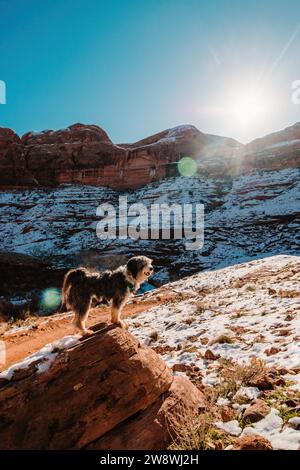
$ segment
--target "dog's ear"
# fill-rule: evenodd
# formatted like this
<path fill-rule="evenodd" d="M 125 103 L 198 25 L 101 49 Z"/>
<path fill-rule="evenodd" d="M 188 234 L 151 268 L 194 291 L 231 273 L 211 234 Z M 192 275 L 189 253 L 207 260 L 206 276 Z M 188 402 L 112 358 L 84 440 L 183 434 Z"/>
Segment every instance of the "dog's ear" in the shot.
<path fill-rule="evenodd" d="M 132 275 L 133 278 L 136 278 L 138 274 L 140 268 L 139 265 L 139 260 L 136 258 L 138 257 L 132 257 L 127 263 L 127 269 L 130 275 Z"/>

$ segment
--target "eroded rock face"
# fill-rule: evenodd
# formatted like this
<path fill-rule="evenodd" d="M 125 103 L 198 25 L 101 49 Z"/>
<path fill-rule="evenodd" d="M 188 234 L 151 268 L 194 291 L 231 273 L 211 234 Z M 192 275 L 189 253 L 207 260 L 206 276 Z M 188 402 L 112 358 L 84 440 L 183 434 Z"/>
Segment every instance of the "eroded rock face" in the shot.
<path fill-rule="evenodd" d="M 159 180 L 167 176 L 169 164 L 177 161 L 180 156 L 180 145 L 176 149 L 176 138 L 166 139 L 153 145 L 123 146 L 113 144 L 104 130 L 94 125 L 75 124 L 63 130 L 57 131 L 44 131 L 40 133 L 29 132 L 20 139 L 13 132 L 6 129 L 1 129 L 0 139 L 2 143 L 0 149 L 0 165 L 3 169 L 0 180 L 2 186 L 26 185 L 49 186 L 55 186 L 65 183 L 71 183 L 90 184 L 100 186 L 107 186 L 119 189 L 137 187 L 153 181 Z M 29 178 L 22 180 L 16 172 L 15 168 L 21 168 L 21 175 L 28 172 Z"/>
<path fill-rule="evenodd" d="M 114 145 L 104 130 L 97 126 L 87 126 L 80 124 L 76 124 L 62 130 L 56 131 L 49 130 L 39 133 L 28 133 L 23 136 L 22 141 L 28 167 L 34 176 L 39 185 L 57 185 L 61 183 L 71 183 L 94 184 L 105 185 L 105 179 L 108 175 L 111 167 L 115 168 L 116 175 L 118 172 L 118 163 L 125 158 L 126 152 L 122 149 Z"/>
<path fill-rule="evenodd" d="M 170 436 L 174 439 L 181 428 L 187 424 L 187 420 L 205 409 L 205 404 L 203 395 L 186 377 L 175 377 L 169 390 L 164 394 L 154 403 L 144 411 L 138 414 L 135 419 L 125 422 L 88 446 L 87 449 L 100 450 L 116 450 L 120 449 L 125 450 L 158 450 L 165 449 L 170 442 Z"/>
<path fill-rule="evenodd" d="M 245 146 L 241 151 L 239 171 L 246 172 L 252 168 L 256 168 L 260 170 L 280 170 L 283 168 L 298 168 L 300 164 L 300 123 L 296 123 L 296 124 L 278 132 L 272 133 L 264 137 L 254 140 Z"/>
<path fill-rule="evenodd" d="M 2 184 L 12 186 L 26 186 L 31 183 L 31 179 L 30 175 L 27 171 L 22 142 L 15 132 L 9 129 L 0 127 L 0 185 Z"/>
<path fill-rule="evenodd" d="M 77 183 L 111 187 L 117 189 L 135 188 L 177 174 L 176 162 L 183 156 L 191 156 L 197 160 L 199 173 L 204 176 L 217 177 L 223 176 L 232 177 L 250 172 L 255 169 L 267 171 L 298 167 L 300 162 L 300 123 L 244 145 L 233 139 L 201 133 L 195 126 L 184 125 L 169 129 L 131 144 L 114 144 L 103 129 L 95 125 L 75 124 L 65 129 L 56 131 L 48 130 L 39 133 L 29 132 L 20 139 L 11 129 L 0 128 L 0 167 L 1 171 L 0 184 L 4 186 L 55 186 L 65 183 Z"/>
<path fill-rule="evenodd" d="M 139 416 L 148 422 L 152 422 L 153 432 L 148 431 L 144 437 L 148 439 L 148 448 L 163 448 L 172 438 L 162 429 L 158 435 L 159 424 L 153 422 L 154 416 L 163 418 L 166 414 L 171 413 L 172 404 L 178 399 L 182 400 L 184 412 L 192 414 L 205 405 L 202 394 L 187 380 L 173 382 L 172 372 L 153 350 L 140 344 L 135 338 L 126 331 L 119 328 L 102 325 L 103 329 L 62 351 L 58 344 L 48 355 L 32 362 L 27 367 L 19 368 L 7 375 L 10 380 L 1 377 L 0 388 L 0 449 L 79 449 L 89 446 L 98 448 L 94 442 L 110 442 L 108 435 L 119 435 L 117 444 L 120 449 L 135 449 L 134 433 L 138 431 Z M 131 417 L 130 438 L 126 438 L 127 425 L 121 424 Z M 141 435 L 136 434 L 137 442 L 142 445 Z M 111 449 L 116 445 L 112 436 Z M 191 402 L 187 403 L 187 396 L 191 397 Z"/>

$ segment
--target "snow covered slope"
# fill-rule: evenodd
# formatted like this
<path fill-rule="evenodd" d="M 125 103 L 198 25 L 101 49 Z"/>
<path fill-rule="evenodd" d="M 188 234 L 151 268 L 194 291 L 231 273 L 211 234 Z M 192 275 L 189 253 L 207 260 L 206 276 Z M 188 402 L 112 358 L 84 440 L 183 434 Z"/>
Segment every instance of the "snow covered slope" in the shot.
<path fill-rule="evenodd" d="M 221 413 L 228 418 L 217 423 L 217 427 L 234 436 L 248 436 L 255 433 L 267 438 L 275 449 L 300 449 L 300 432 L 297 427 L 300 419 L 300 257 L 276 256 L 246 263 L 211 272 L 201 273 L 164 286 L 178 294 L 177 300 L 158 305 L 134 318 L 129 318 L 129 330 L 142 341 L 154 348 L 177 374 L 186 374 L 204 390 L 211 389 Z M 242 414 L 252 403 L 261 407 L 261 402 L 255 402 L 259 398 L 272 407 L 252 428 Z M 246 368 L 252 366 L 252 376 Z"/>
<path fill-rule="evenodd" d="M 66 186 L 50 190 L 19 190 L 0 193 L 1 250 L 28 254 L 50 260 L 56 266 L 72 266 L 82 263 L 102 268 L 117 263 L 134 254 L 146 254 L 154 258 L 156 269 L 156 279 L 165 282 L 193 272 L 221 267 L 256 258 L 284 253 L 298 255 L 300 243 L 300 188 L 299 169 L 287 169 L 279 171 L 258 172 L 245 176 L 240 176 L 233 179 L 223 178 L 210 179 L 198 176 L 190 177 L 176 177 L 153 183 L 133 192 L 121 193 L 128 196 L 128 204 L 142 202 L 149 208 L 151 203 L 203 203 L 205 207 L 205 240 L 203 249 L 195 251 L 186 251 L 185 242 L 180 240 L 151 240 L 135 241 L 130 239 L 101 241 L 96 237 L 96 225 L 99 220 L 96 215 L 96 207 L 105 201 L 117 205 L 120 193 L 109 189 L 90 186 Z"/>
<path fill-rule="evenodd" d="M 291 368 L 300 366 L 300 257 L 286 256 L 282 255 L 249 262 L 213 271 L 198 274 L 164 286 L 166 289 L 170 288 L 183 297 L 181 301 L 162 306 L 160 305 L 144 313 L 138 317 L 139 326 L 134 328 L 135 320 L 129 320 L 132 326 L 131 331 L 147 344 L 152 342 L 150 335 L 155 329 L 159 336 L 156 345 L 170 347 L 171 352 L 163 355 L 164 359 L 171 365 L 178 362 L 189 364 L 194 363 L 204 371 L 207 383 L 217 383 L 214 372 L 210 371 L 209 363 L 202 358 L 208 346 L 214 355 L 244 363 L 255 356 L 264 360 L 267 364 Z M 230 337 L 232 341 L 219 342 L 215 340 L 222 335 Z M 278 347 L 278 353 L 269 356 L 268 349 L 272 347 Z M 184 348 L 177 348 L 180 344 Z"/>

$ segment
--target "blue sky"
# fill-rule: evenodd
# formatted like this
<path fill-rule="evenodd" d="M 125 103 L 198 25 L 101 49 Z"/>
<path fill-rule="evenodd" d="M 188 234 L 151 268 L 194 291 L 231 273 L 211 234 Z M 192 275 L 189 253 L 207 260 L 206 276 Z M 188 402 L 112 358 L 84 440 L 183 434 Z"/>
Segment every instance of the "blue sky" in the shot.
<path fill-rule="evenodd" d="M 0 126 L 11 127 L 21 134 L 28 130 L 57 129 L 78 122 L 98 124 L 108 132 L 114 142 L 128 142 L 137 140 L 166 128 L 185 123 L 195 124 L 201 131 L 230 136 L 245 141 L 300 121 L 300 107 L 291 102 L 291 82 L 300 79 L 300 2 L 296 0 L 261 0 L 257 3 L 231 0 L 217 0 L 208 2 L 192 0 L 53 0 L 44 2 L 33 0 L 0 0 L 0 79 L 7 83 L 7 105 L 0 105 Z M 246 96 L 249 90 L 251 97 L 256 96 L 264 111 L 252 109 Z M 239 99 L 238 112 L 232 112 L 232 103 Z M 240 119 L 241 113 L 247 115 L 248 108 L 252 119 Z"/>

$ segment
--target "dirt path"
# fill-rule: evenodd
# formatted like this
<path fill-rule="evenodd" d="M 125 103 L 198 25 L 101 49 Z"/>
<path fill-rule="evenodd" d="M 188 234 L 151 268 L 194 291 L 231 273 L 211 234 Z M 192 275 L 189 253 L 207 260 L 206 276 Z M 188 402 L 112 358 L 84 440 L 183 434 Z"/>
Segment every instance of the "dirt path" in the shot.
<path fill-rule="evenodd" d="M 5 342 L 6 356 L 6 363 L 0 365 L 0 371 L 6 369 L 11 365 L 22 360 L 29 355 L 37 351 L 45 345 L 63 337 L 74 333 L 72 322 L 73 316 L 71 312 L 64 314 L 56 314 L 50 317 L 43 317 L 31 319 L 28 325 L 24 324 L 24 328 L 12 332 L 8 331 L 0 336 L 0 340 Z M 124 307 L 123 312 L 123 318 L 132 317 L 160 303 L 165 303 L 177 296 L 172 290 L 163 290 L 161 292 L 157 291 L 153 294 L 148 295 L 135 299 Z M 110 323 L 110 311 L 109 307 L 99 307 L 91 309 L 87 325 L 90 328 L 99 323 Z"/>

